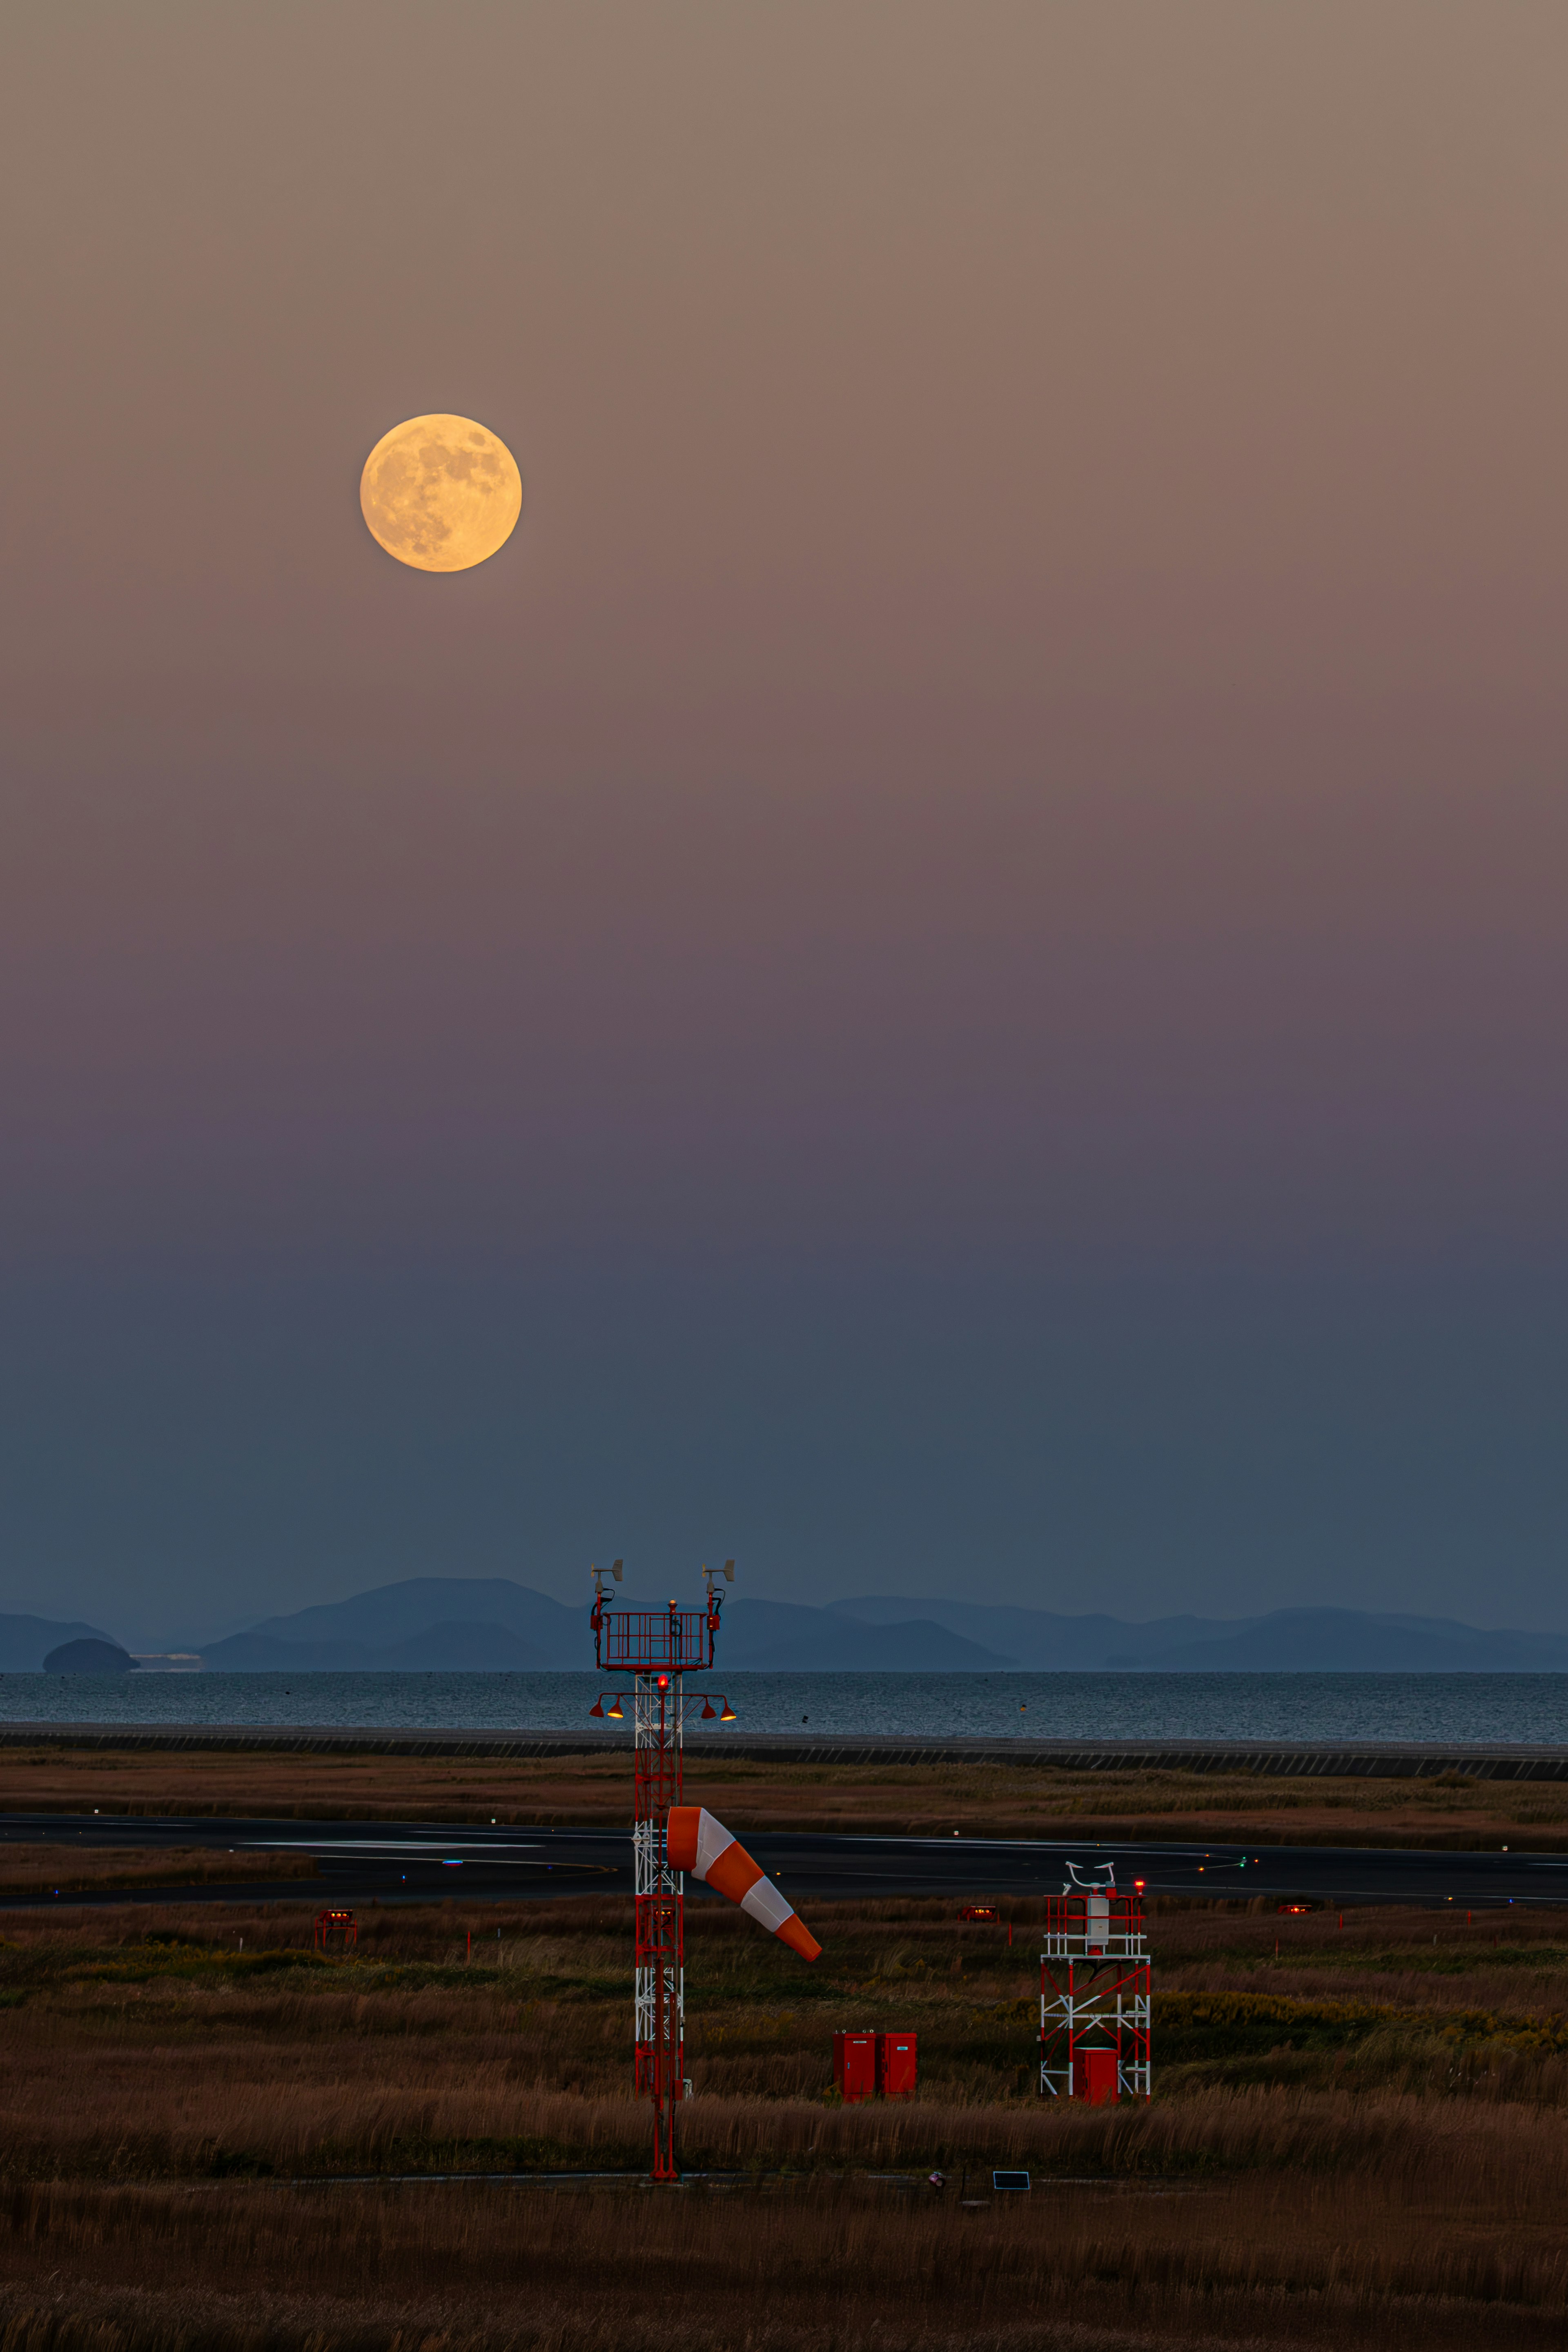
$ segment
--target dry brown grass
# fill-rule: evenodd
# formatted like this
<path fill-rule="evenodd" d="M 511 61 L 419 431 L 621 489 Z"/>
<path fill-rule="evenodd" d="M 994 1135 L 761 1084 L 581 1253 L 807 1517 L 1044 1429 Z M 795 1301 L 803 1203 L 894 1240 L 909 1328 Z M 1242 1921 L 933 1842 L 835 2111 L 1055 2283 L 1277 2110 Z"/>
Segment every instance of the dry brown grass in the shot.
<path fill-rule="evenodd" d="M 314 1961 L 307 1916 L 286 1906 L 138 1907 L 7 1915 L 0 1969 L 0 2352 L 647 2352 L 673 2342 L 766 2352 L 1147 2352 L 1280 2345 L 1384 2352 L 1561 2345 L 1568 2336 L 1568 1917 L 1356 1912 L 1280 1918 L 1269 1909 L 1164 1902 L 1155 1906 L 1157 2100 L 1097 2110 L 1034 2095 L 1037 1904 L 1015 1906 L 1016 1943 L 929 1900 L 813 1906 L 825 1957 L 810 1970 L 724 1906 L 689 1912 L 689 2060 L 698 2094 L 682 2114 L 682 2161 L 737 2185 L 658 2192 L 629 2185 L 647 2157 L 647 2113 L 629 2096 L 630 1918 L 624 1899 L 581 1895 L 534 1904 L 367 1910 L 357 1960 Z M 922 2085 L 914 2102 L 846 2108 L 826 2096 L 837 2024 L 914 2026 Z M 625 2188 L 550 2189 L 537 2177 L 558 2168 L 625 2172 Z M 1023 2164 L 1037 2183 L 1028 2199 L 989 2200 L 989 2171 Z M 518 2186 L 440 2186 L 430 2174 L 520 2169 Z M 332 2183 L 363 2173 L 426 2175 L 405 2188 Z M 940 2198 L 921 2184 L 933 2164 L 950 2177 Z"/>
<path fill-rule="evenodd" d="M 1163 2184 L 1070 2183 L 966 2210 L 953 2193 L 843 2179 L 732 2193 L 468 2189 L 350 2189 L 23 2188 L 5 2195 L 0 2295 L 5 2352 L 205 2352 L 209 2347 L 347 2352 L 374 2345 L 458 2352 L 533 2347 L 597 2352 L 682 2344 L 769 2352 L 833 2352 L 848 2346 L 1145 2352 L 1170 2346 L 1420 2347 L 1560 2346 L 1568 2319 L 1568 2258 L 1562 2242 L 1562 2192 L 1542 2168 L 1560 2149 L 1468 2133 L 1434 2143 L 1393 2117 L 1374 2170 L 1350 2158 L 1338 2174 L 1247 2175 L 1176 2191 Z"/>
<path fill-rule="evenodd" d="M 737 1830 L 773 1828 L 933 1834 L 957 1829 L 979 1834 L 1073 1838 L 1091 1824 L 1096 1837 L 1131 1842 L 1163 1839 L 1471 1847 L 1506 1843 L 1523 1851 L 1568 1849 L 1568 1784 L 1474 1781 L 1460 1774 L 1424 1780 L 1304 1780 L 1174 1771 L 1075 1772 L 1050 1766 L 916 1765 L 817 1766 L 694 1759 L 687 1766 L 689 1790 Z M 38 1750 L 0 1750 L 0 1810 L 242 1814 L 302 1819 L 405 1817 L 568 1825 L 621 1824 L 626 1817 L 630 1750 L 559 1759 L 452 1760 L 390 1756 L 301 1756 L 267 1752 Z"/>
<path fill-rule="evenodd" d="M 693 1910 L 689 1921 L 689 2070 L 699 2092 L 683 2124 L 690 2160 L 743 2168 L 785 2160 L 803 2168 L 1015 2158 L 1056 2170 L 1314 2161 L 1298 2137 L 1326 2112 L 1346 2131 L 1371 2100 L 1400 2094 L 1568 2114 L 1568 1953 L 1543 1919 L 1521 1923 L 1519 1941 L 1494 1947 L 1496 1929 L 1402 1913 L 1294 1919 L 1188 1907 L 1156 1917 L 1156 2040 L 1163 2099 L 1110 2117 L 1039 2104 L 1034 2088 L 1037 1970 L 1025 1924 L 1011 1953 L 998 1931 L 965 1929 L 933 1903 L 822 1907 L 825 1958 L 810 1972 L 729 1909 Z M 626 2097 L 630 1955 L 624 1903 L 576 1897 L 482 1912 L 471 1966 L 465 1915 L 452 1906 L 366 1913 L 358 1960 L 323 1966 L 308 1957 L 309 1921 L 275 1910 L 182 1915 L 182 1941 L 156 1911 L 11 1916 L 0 1968 L 1 2178 L 110 2178 L 638 2163 L 645 2120 Z M 922 2090 L 909 2108 L 826 2106 L 833 2028 L 870 2023 L 918 2030 Z M 1252 2092 L 1350 2100 L 1332 2108 L 1234 2105 Z M 1245 2132 L 1286 2134 L 1274 2155 L 1237 2153 Z M 1295 1948 L 1273 1957 L 1279 1927 L 1293 1930 Z"/>
<path fill-rule="evenodd" d="M 136 1848 L 98 1849 L 30 1843 L 0 1844 L 0 1896 L 24 1896 L 100 1890 L 307 1880 L 319 1877 L 313 1856 L 254 1851 L 233 1854 L 208 1848 Z"/>

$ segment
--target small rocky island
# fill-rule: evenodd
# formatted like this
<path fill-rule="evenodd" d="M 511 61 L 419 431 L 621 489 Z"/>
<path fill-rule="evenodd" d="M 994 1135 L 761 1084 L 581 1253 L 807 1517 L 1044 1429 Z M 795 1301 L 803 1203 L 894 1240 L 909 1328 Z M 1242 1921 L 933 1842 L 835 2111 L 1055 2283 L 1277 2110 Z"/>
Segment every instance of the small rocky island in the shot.
<path fill-rule="evenodd" d="M 42 1671 L 50 1674 L 120 1674 L 137 1671 L 137 1661 L 117 1644 L 100 1638 L 79 1638 L 65 1643 L 48 1653 L 44 1659 Z"/>

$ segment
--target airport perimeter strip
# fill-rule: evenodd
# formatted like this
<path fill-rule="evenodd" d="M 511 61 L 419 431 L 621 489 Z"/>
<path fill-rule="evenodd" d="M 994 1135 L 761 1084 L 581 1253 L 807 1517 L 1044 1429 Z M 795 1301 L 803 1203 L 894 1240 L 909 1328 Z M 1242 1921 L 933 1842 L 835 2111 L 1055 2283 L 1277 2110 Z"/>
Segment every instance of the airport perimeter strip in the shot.
<path fill-rule="evenodd" d="M 1159 1769 L 1295 1778 L 1419 1779 L 1458 1770 L 1481 1780 L 1568 1780 L 1568 1745 L 1359 1742 L 1355 1743 L 1126 1739 L 1111 1743 L 1016 1737 L 912 1739 L 899 1735 L 765 1734 L 687 1735 L 684 1752 L 693 1759 L 835 1765 L 977 1763 L 1029 1769 L 1048 1766 L 1082 1772 Z M 630 1733 L 506 1729 L 408 1731 L 336 1727 L 75 1723 L 13 1720 L 0 1724 L 0 1748 L 352 1754 L 482 1760 L 536 1759 L 632 1751 Z"/>

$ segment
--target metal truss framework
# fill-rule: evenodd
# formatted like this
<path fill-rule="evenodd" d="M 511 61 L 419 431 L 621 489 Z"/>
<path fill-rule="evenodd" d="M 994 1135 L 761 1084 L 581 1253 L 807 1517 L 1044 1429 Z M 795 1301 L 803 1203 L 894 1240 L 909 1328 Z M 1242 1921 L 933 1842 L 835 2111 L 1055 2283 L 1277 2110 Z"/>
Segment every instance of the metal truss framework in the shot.
<path fill-rule="evenodd" d="M 674 2136 L 676 2109 L 686 2090 L 684 2072 L 684 1958 L 683 1880 L 668 1864 L 665 1832 L 669 1810 L 681 1802 L 684 1699 L 681 1675 L 638 1674 L 634 1692 L 635 1752 L 636 1980 L 635 2000 L 636 2088 L 653 2102 L 655 2123 L 654 2179 L 675 2179 Z"/>
<path fill-rule="evenodd" d="M 713 1694 L 686 1694 L 683 1673 L 712 1666 L 721 1598 L 709 1576 L 709 1602 L 704 1610 L 680 1611 L 672 1601 L 667 1612 L 614 1610 L 598 1571 L 592 1621 L 599 1668 L 626 1671 L 632 1676 L 635 1759 L 634 1838 L 636 1901 L 635 2075 L 637 2094 L 651 2101 L 654 2121 L 654 2180 L 676 2180 L 675 2133 L 678 2106 L 689 2091 L 684 2074 L 684 1900 L 682 1874 L 668 1866 L 667 1838 L 668 1811 L 683 1801 L 683 1735 L 688 1710 L 700 1703 L 704 1718 L 714 1718 Z M 623 1715 L 618 1694 L 609 1712 Z M 602 1696 L 590 1712 L 605 1714 Z"/>
<path fill-rule="evenodd" d="M 1047 1900 L 1041 1963 L 1040 2088 L 1042 2095 L 1078 2097 L 1150 2097 L 1152 2091 L 1151 2026 L 1151 1969 L 1145 1939 L 1142 1894 L 1119 1894 L 1112 1886 L 1074 1886 Z M 1106 2063 L 1114 2053 L 1114 2074 Z"/>

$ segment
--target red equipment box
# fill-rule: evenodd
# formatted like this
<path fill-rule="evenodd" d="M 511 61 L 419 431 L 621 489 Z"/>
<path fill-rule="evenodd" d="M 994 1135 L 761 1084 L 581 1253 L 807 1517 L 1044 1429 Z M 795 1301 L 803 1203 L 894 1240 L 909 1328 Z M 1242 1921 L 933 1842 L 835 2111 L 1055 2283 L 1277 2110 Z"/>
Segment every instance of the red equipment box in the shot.
<path fill-rule="evenodd" d="M 834 2033 L 834 2080 L 846 2103 L 855 2103 L 872 2096 L 878 2086 L 877 2037 L 874 2033 L 842 2031 Z"/>
<path fill-rule="evenodd" d="M 1076 2053 L 1073 2062 L 1075 2077 L 1071 2095 L 1086 2099 L 1092 2105 L 1120 2100 L 1119 2053 L 1115 2049 L 1088 2049 Z"/>
<path fill-rule="evenodd" d="M 884 2032 L 876 2035 L 876 2088 L 883 2097 L 896 2098 L 912 2095 L 916 2082 L 917 2036 L 912 2033 Z"/>

